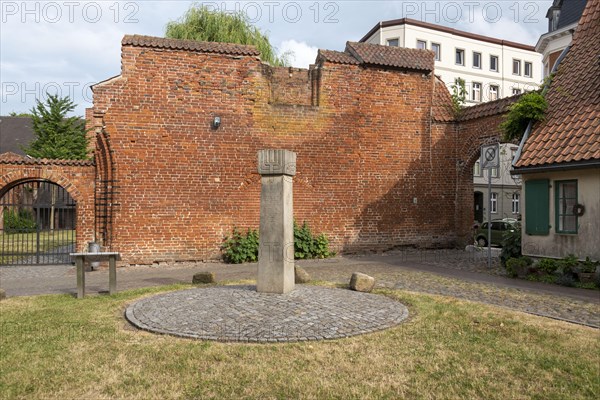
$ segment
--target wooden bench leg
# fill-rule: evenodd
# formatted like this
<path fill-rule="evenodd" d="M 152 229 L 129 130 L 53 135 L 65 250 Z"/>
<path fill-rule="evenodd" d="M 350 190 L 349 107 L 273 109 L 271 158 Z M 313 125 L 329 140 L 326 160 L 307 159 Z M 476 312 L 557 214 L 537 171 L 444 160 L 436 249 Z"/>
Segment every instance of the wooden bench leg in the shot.
<path fill-rule="evenodd" d="M 77 298 L 79 299 L 84 298 L 85 294 L 85 277 L 84 262 L 83 258 L 77 256 L 76 261 L 77 284 Z"/>
<path fill-rule="evenodd" d="M 109 293 L 110 295 L 115 294 L 117 290 L 116 288 L 117 284 L 116 271 L 116 256 L 110 256 L 109 259 Z"/>

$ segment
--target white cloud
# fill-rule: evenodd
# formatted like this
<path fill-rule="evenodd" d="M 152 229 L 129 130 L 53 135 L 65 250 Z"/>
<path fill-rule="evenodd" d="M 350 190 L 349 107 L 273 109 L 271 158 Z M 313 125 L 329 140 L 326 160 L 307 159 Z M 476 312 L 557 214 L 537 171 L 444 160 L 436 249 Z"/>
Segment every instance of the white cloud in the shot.
<path fill-rule="evenodd" d="M 311 46 L 304 42 L 300 42 L 293 40 L 284 40 L 279 47 L 279 56 L 289 51 L 294 54 L 290 56 L 290 60 L 292 67 L 304 68 L 308 68 L 309 65 L 314 63 L 318 52 L 318 47 Z"/>

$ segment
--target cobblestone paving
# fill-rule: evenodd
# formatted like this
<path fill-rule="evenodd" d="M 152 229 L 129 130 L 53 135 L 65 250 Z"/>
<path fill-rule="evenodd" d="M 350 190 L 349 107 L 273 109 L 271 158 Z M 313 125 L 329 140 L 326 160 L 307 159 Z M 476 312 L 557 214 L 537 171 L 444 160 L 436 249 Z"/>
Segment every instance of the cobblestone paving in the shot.
<path fill-rule="evenodd" d="M 225 286 L 201 288 L 161 294 L 140 300 L 129 306 L 126 311 L 127 319 L 141 329 L 178 336 L 221 341 L 256 342 L 282 342 L 333 339 L 363 334 L 391 327 L 400 323 L 409 316 L 407 308 L 400 303 L 384 296 L 339 289 L 335 289 L 313 286 L 297 285 L 295 290 L 285 295 L 257 293 L 254 286 Z"/>

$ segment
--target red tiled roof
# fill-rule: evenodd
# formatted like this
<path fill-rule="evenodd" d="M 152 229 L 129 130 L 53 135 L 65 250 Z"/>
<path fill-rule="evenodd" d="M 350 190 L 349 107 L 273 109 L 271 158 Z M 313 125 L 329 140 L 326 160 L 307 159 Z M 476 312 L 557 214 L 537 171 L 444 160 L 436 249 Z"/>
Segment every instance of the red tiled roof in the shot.
<path fill-rule="evenodd" d="M 260 56 L 260 52 L 253 46 L 228 43 L 214 42 L 207 42 L 191 40 L 171 39 L 139 35 L 125 35 L 122 41 L 122 45 L 129 45 L 141 47 L 160 48 L 194 51 L 234 55 Z"/>
<path fill-rule="evenodd" d="M 345 52 L 334 51 L 330 50 L 325 50 L 319 49 L 317 59 L 322 59 L 333 63 L 344 64 L 352 64 L 356 65 L 361 63 L 351 55 Z"/>
<path fill-rule="evenodd" d="M 498 114 L 506 112 L 509 106 L 518 100 L 522 94 L 512 96 L 503 98 L 493 101 L 491 101 L 464 108 L 461 112 L 458 119 L 460 121 L 464 121 Z"/>
<path fill-rule="evenodd" d="M 417 70 L 430 71 L 434 71 L 434 52 L 428 50 L 412 49 L 390 46 L 385 46 L 355 42 L 347 42 L 346 47 L 346 52 L 352 55 L 362 63 L 366 64 L 410 69 Z"/>
<path fill-rule="evenodd" d="M 415 70 L 428 71 L 433 71 L 434 67 L 434 53 L 430 51 L 378 45 L 372 44 L 352 42 L 347 42 L 345 52 L 326 50 L 319 50 L 317 59 L 339 64 L 370 65 Z"/>
<path fill-rule="evenodd" d="M 8 164 L 31 165 L 55 165 L 78 166 L 93 166 L 95 161 L 91 160 L 70 160 L 48 159 L 42 159 L 30 158 L 13 153 L 8 152 L 0 154 L 0 164 Z"/>
<path fill-rule="evenodd" d="M 442 122 L 451 122 L 455 120 L 452 99 L 450 94 L 447 88 L 441 79 L 436 76 L 435 82 L 434 95 L 434 99 L 432 109 L 432 116 L 435 121 Z"/>
<path fill-rule="evenodd" d="M 600 161 L 600 96 L 598 91 L 600 87 L 600 60 L 597 46 L 600 41 L 600 1 L 588 1 L 587 5 L 574 35 L 571 49 L 561 63 L 546 95 L 548 108 L 545 120 L 535 125 L 523 148 L 521 156 L 516 164 L 516 168 L 539 167 L 550 164 L 574 163 L 579 162 Z"/>

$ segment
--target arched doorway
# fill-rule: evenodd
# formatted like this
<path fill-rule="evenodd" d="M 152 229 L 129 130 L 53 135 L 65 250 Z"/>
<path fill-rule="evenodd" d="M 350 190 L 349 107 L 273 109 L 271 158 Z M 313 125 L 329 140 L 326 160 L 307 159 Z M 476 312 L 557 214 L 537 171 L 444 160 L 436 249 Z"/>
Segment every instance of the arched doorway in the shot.
<path fill-rule="evenodd" d="M 76 203 L 66 189 L 59 185 L 46 180 L 24 180 L 2 191 L 0 199 L 0 265 L 33 265 L 70 263 L 70 253 L 75 251 L 76 235 Z"/>

